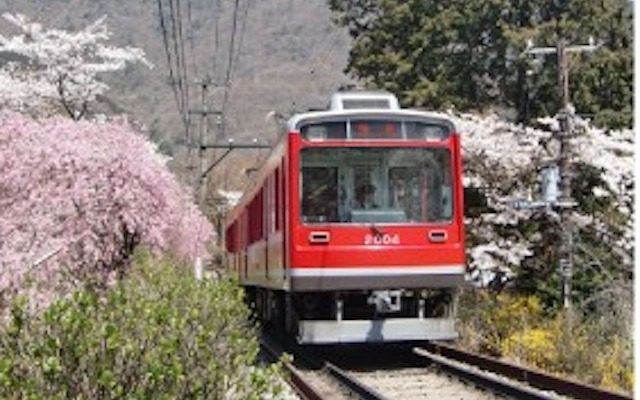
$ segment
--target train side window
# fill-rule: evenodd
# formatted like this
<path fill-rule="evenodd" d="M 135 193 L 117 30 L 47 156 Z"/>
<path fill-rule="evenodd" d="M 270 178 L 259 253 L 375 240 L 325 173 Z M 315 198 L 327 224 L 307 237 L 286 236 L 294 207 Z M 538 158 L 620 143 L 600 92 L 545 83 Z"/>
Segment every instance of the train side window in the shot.
<path fill-rule="evenodd" d="M 258 234 L 258 225 L 257 221 L 260 216 L 258 211 L 258 207 L 257 196 L 251 202 L 249 218 L 250 229 L 251 231 L 249 242 L 252 244 L 257 240 Z"/>
<path fill-rule="evenodd" d="M 274 195 L 275 231 L 279 231 L 281 228 L 281 218 L 282 208 L 283 208 L 281 203 L 282 199 L 281 194 L 281 189 L 282 185 L 281 184 L 282 176 L 280 167 L 278 167 L 275 172 L 274 189 Z"/>
<path fill-rule="evenodd" d="M 303 167 L 301 176 L 302 178 L 302 184 L 301 213 L 303 222 L 319 223 L 330 222 L 338 222 L 338 198 L 337 183 L 338 171 L 337 167 Z"/>
<path fill-rule="evenodd" d="M 267 235 L 268 235 L 276 231 L 276 221 L 277 217 L 276 212 L 276 200 L 277 184 L 277 180 L 274 172 L 268 179 L 267 206 L 266 204 L 268 214 L 267 229 Z"/>
<path fill-rule="evenodd" d="M 257 199 L 257 208 L 256 206 L 257 212 L 256 221 L 258 226 L 256 229 L 256 235 L 257 233 L 256 241 L 261 239 L 264 237 L 265 219 L 264 217 L 265 213 L 264 201 L 265 197 L 265 189 L 263 188 L 258 192 Z"/>
<path fill-rule="evenodd" d="M 280 193 L 279 214 L 279 225 L 280 229 L 284 230 L 285 228 L 286 219 L 287 211 L 286 213 L 288 201 L 286 196 L 287 178 L 286 165 L 283 159 L 280 168 L 280 184 L 279 189 Z"/>
<path fill-rule="evenodd" d="M 264 235 L 265 216 L 264 215 L 264 189 L 260 189 L 252 200 L 249 207 L 249 216 L 248 221 L 250 233 L 249 240 L 249 244 L 253 243 L 261 239 Z"/>
<path fill-rule="evenodd" d="M 234 242 L 237 222 L 233 222 L 227 229 L 225 233 L 225 242 L 226 248 L 229 253 L 235 253 L 236 251 L 235 240 Z"/>

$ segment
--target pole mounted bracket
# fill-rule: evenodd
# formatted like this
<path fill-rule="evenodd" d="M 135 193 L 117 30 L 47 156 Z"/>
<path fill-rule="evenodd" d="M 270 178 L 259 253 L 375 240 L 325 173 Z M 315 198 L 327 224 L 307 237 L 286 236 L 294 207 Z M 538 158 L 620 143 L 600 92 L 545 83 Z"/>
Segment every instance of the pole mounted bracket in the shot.
<path fill-rule="evenodd" d="M 225 149 L 226 151 L 217 159 L 204 171 L 201 174 L 201 178 L 205 178 L 209 172 L 218 165 L 235 149 L 271 149 L 271 145 L 262 143 L 255 142 L 249 143 L 235 143 L 231 141 L 227 143 L 213 144 L 203 144 L 198 147 L 202 150 L 209 149 Z"/>

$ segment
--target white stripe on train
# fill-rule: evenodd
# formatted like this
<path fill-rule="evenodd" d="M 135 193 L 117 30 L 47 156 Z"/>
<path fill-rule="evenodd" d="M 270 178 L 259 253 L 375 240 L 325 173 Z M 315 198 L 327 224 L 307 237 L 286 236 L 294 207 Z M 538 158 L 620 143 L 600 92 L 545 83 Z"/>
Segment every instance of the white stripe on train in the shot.
<path fill-rule="evenodd" d="M 374 268 L 352 267 L 328 268 L 313 268 L 295 267 L 288 269 L 290 276 L 295 277 L 338 277 L 361 276 L 383 276 L 406 275 L 429 275 L 452 274 L 464 274 L 466 271 L 464 264 L 457 264 L 453 265 L 429 266 L 387 266 Z"/>

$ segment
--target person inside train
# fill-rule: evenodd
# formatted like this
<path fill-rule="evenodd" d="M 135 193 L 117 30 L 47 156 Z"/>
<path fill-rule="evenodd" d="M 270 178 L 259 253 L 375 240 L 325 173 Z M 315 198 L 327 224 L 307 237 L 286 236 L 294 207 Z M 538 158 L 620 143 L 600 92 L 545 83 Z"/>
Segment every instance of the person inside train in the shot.
<path fill-rule="evenodd" d="M 366 183 L 359 186 L 356 190 L 356 208 L 366 209 L 377 208 L 378 206 L 375 202 L 375 193 L 376 189 L 374 185 L 370 183 Z"/>

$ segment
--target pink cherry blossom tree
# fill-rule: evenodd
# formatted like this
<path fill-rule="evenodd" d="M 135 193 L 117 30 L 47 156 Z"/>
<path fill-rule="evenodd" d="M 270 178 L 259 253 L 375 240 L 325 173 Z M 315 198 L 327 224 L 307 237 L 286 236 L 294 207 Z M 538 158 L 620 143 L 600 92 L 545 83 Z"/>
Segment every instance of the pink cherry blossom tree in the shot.
<path fill-rule="evenodd" d="M 37 120 L 14 113 L 2 113 L 0 117 L 0 271 L 0 291 L 6 300 L 11 294 L 22 291 L 36 304 L 47 304 L 55 293 L 64 292 L 87 282 L 102 286 L 125 272 L 136 246 L 144 246 L 156 252 L 169 252 L 192 263 L 196 257 L 205 257 L 213 235 L 212 226 L 194 205 L 191 197 L 166 168 L 165 159 L 154 151 L 152 144 L 123 120 L 101 122 L 75 121 L 61 117 Z"/>
<path fill-rule="evenodd" d="M 123 70 L 128 63 L 139 62 L 151 67 L 141 49 L 132 47 L 117 47 L 106 44 L 110 37 L 104 17 L 79 32 L 71 32 L 55 29 L 45 30 L 40 24 L 29 21 L 25 15 L 4 13 L 2 18 L 20 33 L 11 37 L 0 36 L 0 58 L 6 61 L 0 68 L 0 106 L 11 109 L 39 115 L 55 113 L 61 111 L 77 121 L 85 116 L 91 103 L 107 91 L 108 86 L 99 79 L 101 74 Z"/>

